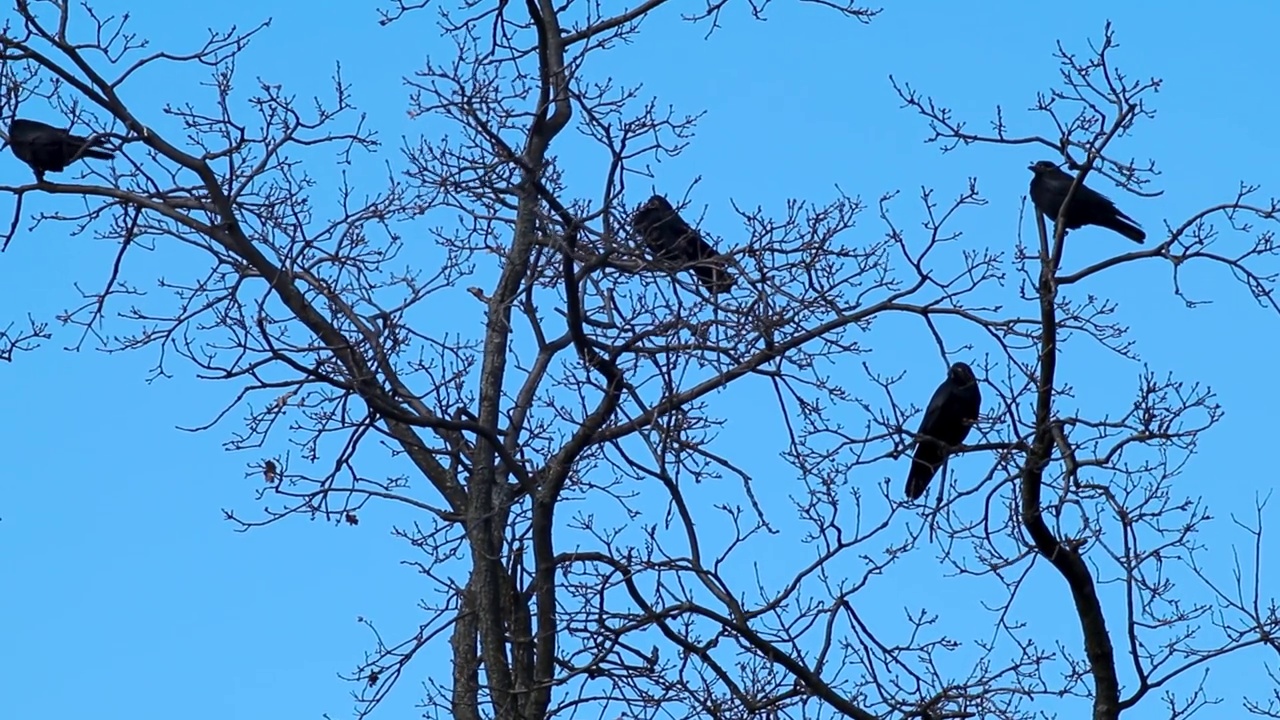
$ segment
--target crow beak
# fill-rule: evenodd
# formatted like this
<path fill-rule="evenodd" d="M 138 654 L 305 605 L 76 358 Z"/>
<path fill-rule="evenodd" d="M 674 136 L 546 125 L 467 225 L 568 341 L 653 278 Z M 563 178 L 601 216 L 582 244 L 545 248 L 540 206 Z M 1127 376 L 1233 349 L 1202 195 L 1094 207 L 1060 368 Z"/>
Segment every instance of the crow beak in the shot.
<path fill-rule="evenodd" d="M 1035 166 L 1034 164 L 1026 166 L 1028 167 L 1026 168 L 1034 172 L 1035 170 Z"/>

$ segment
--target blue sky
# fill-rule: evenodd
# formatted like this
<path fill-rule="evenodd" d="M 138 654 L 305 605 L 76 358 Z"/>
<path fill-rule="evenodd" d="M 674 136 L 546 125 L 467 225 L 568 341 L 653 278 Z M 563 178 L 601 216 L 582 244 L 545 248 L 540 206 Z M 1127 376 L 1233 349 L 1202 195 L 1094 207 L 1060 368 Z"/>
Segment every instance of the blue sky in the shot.
<path fill-rule="evenodd" d="M 372 509 L 355 529 L 299 519 L 241 535 L 222 519 L 222 508 L 250 511 L 260 479 L 243 477 L 250 455 L 223 452 L 224 429 L 193 435 L 175 429 L 205 422 L 229 396 L 230 388 L 199 383 L 182 364 L 173 378 L 146 383 L 154 355 L 63 351 L 78 335 L 54 324 L 54 341 L 0 369 L 8 386 L 0 416 L 10 452 L 0 487 L 0 718 L 308 718 L 349 716 L 349 687 L 335 676 L 358 663 L 371 640 L 355 619 L 370 617 L 394 635 L 417 626 L 415 603 L 424 590 L 388 529 L 404 516 Z M 1280 6 L 1239 0 L 1204 8 L 1081 1 L 1067 14 L 1055 6 L 1006 1 L 965 5 L 923 0 L 888 9 L 869 26 L 840 21 L 816 6 L 777 1 L 764 24 L 748 20 L 742 7 L 728 11 L 723 29 L 705 41 L 702 28 L 682 26 L 673 7 L 655 13 L 637 42 L 601 59 L 598 72 L 645 88 L 682 112 L 708 111 L 689 150 L 661 166 L 662 190 L 678 197 L 697 176 L 693 212 L 730 244 L 737 223 L 728 199 L 777 211 L 789 196 L 829 201 L 839 187 L 872 203 L 883 191 L 902 190 L 895 208 L 902 225 L 920 220 L 915 195 L 924 183 L 950 198 L 974 175 L 990 205 L 963 216 L 966 242 L 1011 246 L 1029 176 L 1025 166 L 1046 153 L 1024 147 L 978 146 L 943 155 L 924 143 L 925 123 L 898 105 L 888 74 L 934 96 L 981 131 L 999 103 L 1020 134 L 1052 133 L 1043 120 L 1022 110 L 1056 77 L 1055 40 L 1081 50 L 1112 19 L 1121 45 L 1119 57 L 1132 75 L 1162 77 L 1157 117 L 1124 142 L 1124 153 L 1158 160 L 1162 198 L 1138 201 L 1093 180 L 1152 233 L 1207 205 L 1229 199 L 1240 180 L 1277 190 L 1272 57 Z M 1229 526 L 1231 513 L 1248 515 L 1256 496 L 1268 493 L 1275 479 L 1247 449 L 1260 442 L 1275 392 L 1255 383 L 1280 352 L 1276 322 L 1222 271 L 1190 269 L 1189 286 L 1216 303 L 1190 312 L 1171 296 L 1168 267 L 1154 264 L 1111 274 L 1097 288 L 1119 302 L 1150 368 L 1211 383 L 1227 413 L 1180 479 L 1183 493 L 1204 497 L 1218 520 L 1203 540 L 1216 563 L 1243 537 Z M 384 138 L 383 154 L 395 160 L 399 136 L 424 132 L 424 123 L 409 121 L 401 76 L 450 51 L 424 14 L 381 29 L 371 7 L 262 1 L 219 10 L 219 25 L 274 21 L 240 63 L 242 88 L 258 76 L 306 96 L 326 89 L 333 62 L 341 61 L 358 103 Z M 101 283 L 115 247 L 47 228 L 20 236 L 0 259 L 0 322 L 51 316 L 79 302 L 74 283 Z M 784 501 L 790 476 L 776 457 L 777 426 L 744 414 L 767 388 L 747 386 L 718 399 L 732 417 L 717 447 L 774 484 L 767 493 Z M 884 327 L 873 364 L 907 369 L 905 385 L 923 405 L 943 370 L 917 326 Z M 156 49 L 184 50 L 202 41 L 206 20 L 176 26 L 173 5 L 144 1 L 97 8 L 128 11 Z M 1065 373 L 1102 397 L 1131 391 L 1139 366 L 1067 352 Z M 1211 694 L 1226 700 L 1211 716 L 1237 716 L 1240 689 L 1264 679 L 1257 654 L 1224 662 L 1210 679 Z M 139 108 L 209 97 L 195 79 L 143 75 L 124 97 Z M 180 275 L 192 257 L 162 251 L 131 257 L 127 269 L 135 283 L 150 288 L 157 274 Z M 937 567 L 925 549 L 900 579 L 904 587 L 930 593 Z M 1101 258 L 1116 248 L 1111 235 L 1087 229 L 1067 259 Z M 413 717 L 417 678 L 402 683 L 380 717 Z M 25 182 L 27 170 L 7 153 L 0 161 L 3 183 Z M 1166 717 L 1154 697 L 1129 718 Z M 855 232 L 878 238 L 883 229 L 869 213 Z M 566 157 L 570 172 L 592 178 L 597 169 Z M 1266 538 L 1263 556 L 1280 557 L 1280 534 Z M 332 168 L 319 164 L 307 168 L 317 178 L 337 177 Z M 888 597 L 874 612 L 900 613 L 901 604 Z M 419 678 L 440 671 L 429 659 L 416 668 Z"/>

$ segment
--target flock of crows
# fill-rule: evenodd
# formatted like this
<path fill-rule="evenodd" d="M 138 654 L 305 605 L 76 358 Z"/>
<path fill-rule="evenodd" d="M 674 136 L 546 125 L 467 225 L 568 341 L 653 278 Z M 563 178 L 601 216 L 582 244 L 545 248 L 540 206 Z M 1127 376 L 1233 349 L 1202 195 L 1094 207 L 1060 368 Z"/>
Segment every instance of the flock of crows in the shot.
<path fill-rule="evenodd" d="M 949 367 L 947 376 L 931 398 L 916 436 L 916 445 L 905 487 L 905 493 L 910 500 L 919 499 L 949 455 L 967 437 L 981 410 L 981 394 L 976 376 L 968 363 L 956 362 Z M 728 271 L 724 260 L 675 210 L 662 195 L 654 195 L 632 215 L 633 228 L 656 258 L 685 265 L 710 293 L 728 292 L 736 280 Z M 1146 235 L 1133 219 L 1119 210 L 1108 198 L 1082 184 L 1076 190 L 1064 218 L 1065 230 L 1074 230 L 1088 224 L 1110 229 L 1139 244 L 1144 242 Z M 1036 210 L 1051 220 L 1056 219 L 1075 179 L 1052 162 L 1041 160 L 1027 167 L 1033 174 L 1029 193 Z"/>
<path fill-rule="evenodd" d="M 957 362 L 950 366 L 946 378 L 933 394 L 916 435 L 916 446 L 904 491 L 911 501 L 920 498 L 947 457 L 968 435 L 981 410 L 981 395 L 976 375 L 967 363 Z M 654 195 L 634 212 L 631 225 L 653 255 L 662 262 L 690 270 L 707 292 L 718 294 L 731 290 L 736 278 L 728 271 L 726 260 L 683 219 L 664 196 Z M 33 170 L 39 183 L 44 181 L 44 173 L 62 171 L 71 163 L 84 158 L 110 160 L 115 156 L 104 148 L 106 138 L 96 136 L 88 138 L 34 120 L 14 119 L 8 127 L 8 143 L 14 155 Z M 1077 187 L 1063 221 L 1068 231 L 1090 224 L 1110 229 L 1135 242 L 1144 243 L 1145 232 L 1106 197 L 1082 184 Z M 1055 220 L 1075 178 L 1050 161 L 1042 160 L 1028 166 L 1033 175 L 1029 195 L 1038 212 Z"/>

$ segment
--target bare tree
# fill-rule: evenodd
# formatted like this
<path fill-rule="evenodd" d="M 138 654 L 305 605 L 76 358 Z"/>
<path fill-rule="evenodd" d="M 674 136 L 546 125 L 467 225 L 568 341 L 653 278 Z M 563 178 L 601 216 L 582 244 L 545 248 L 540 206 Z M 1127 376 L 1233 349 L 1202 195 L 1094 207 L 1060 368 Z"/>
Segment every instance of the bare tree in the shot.
<path fill-rule="evenodd" d="M 257 514 L 226 513 L 243 530 L 301 515 L 355 525 L 368 502 L 398 504 L 409 520 L 395 529 L 434 588 L 418 633 L 376 645 L 351 676 L 362 717 L 417 670 L 424 649 L 448 647 L 453 676 L 427 680 L 426 707 L 461 720 L 542 720 L 586 710 L 601 717 L 1037 718 L 1065 696 L 1085 697 L 1099 720 L 1160 697 L 1178 719 L 1208 703 L 1197 673 L 1220 656 L 1258 646 L 1280 651 L 1280 614 L 1258 591 L 1259 565 L 1224 582 L 1205 564 L 1198 534 L 1209 513 L 1174 481 L 1222 410 L 1197 381 L 1141 373 L 1132 400 L 1095 397 L 1062 381 L 1063 347 L 1096 345 L 1135 361 L 1139 351 L 1104 294 L 1107 273 L 1124 264 L 1165 261 L 1177 281 L 1199 264 L 1225 265 L 1262 304 L 1276 310 L 1273 231 L 1280 207 L 1250 186 L 1152 235 L 1150 245 L 1079 269 L 1064 263 L 1065 234 L 1038 218 L 1034 237 L 966 244 L 956 228 L 985 204 L 973 179 L 951 201 L 922 190 L 923 232 L 894 221 L 895 193 L 885 193 L 871 211 L 888 232 L 854 229 L 868 208 L 858 197 L 789 201 L 781 218 L 741 208 L 741 240 L 713 242 L 735 267 L 733 289 L 712 296 L 690 276 L 648 256 L 630 228 L 630 212 L 649 195 L 653 161 L 681 153 L 697 121 L 593 73 L 592 59 L 624 41 L 643 43 L 642 24 L 683 20 L 713 29 L 735 2 L 639 2 L 626 11 L 602 0 L 396 4 L 382 23 L 414 22 L 430 6 L 457 54 L 410 76 L 412 113 L 448 121 L 449 131 L 386 153 L 338 72 L 328 102 L 299 103 L 283 88 L 261 82 L 249 98 L 234 90 L 237 57 L 264 28 L 212 33 L 202 48 L 153 52 L 118 19 L 52 1 L 17 0 L 3 44 L 6 116 L 43 102 L 120 146 L 115 162 L 73 166 L 79 177 L 0 187 L 15 203 L 6 241 L 16 236 L 28 194 L 60 197 L 59 211 L 30 219 L 120 244 L 105 283 L 60 317 L 108 352 L 151 350 L 160 376 L 176 363 L 234 388 L 224 411 L 196 433 L 243 416 L 228 442 L 264 480 Z M 894 84 L 945 151 L 982 144 L 1034 144 L 1141 196 L 1156 166 L 1121 160 L 1113 146 L 1151 115 L 1147 97 L 1159 81 L 1135 81 L 1117 70 L 1111 27 L 1085 57 L 1059 47 L 1063 82 L 1032 107 L 1056 127 L 1056 137 L 1017 134 L 998 109 L 992 135 L 980 135 L 904 82 Z M 902 522 L 920 510 L 898 500 L 917 406 L 894 393 L 901 376 L 868 355 L 875 320 L 905 317 L 935 340 L 943 361 L 969 357 L 984 388 L 984 416 L 938 480 L 923 526 Z M 785 491 L 759 485 L 760 472 L 719 451 L 716 396 L 731 384 L 771 399 L 795 481 Z M 952 575 L 981 592 L 995 629 L 949 625 L 947 603 L 913 597 L 904 619 L 872 611 L 893 595 L 892 574 L 935 538 Z M 214 95 L 165 107 L 181 131 L 162 132 L 120 93 L 140 69 L 163 62 L 209 67 Z M 119 272 L 124 255 L 146 248 L 173 255 L 183 245 L 200 253 L 203 274 L 187 281 L 158 280 L 159 299 Z M 553 149 L 567 129 L 580 133 L 600 159 L 595 187 L 569 187 Z M 1060 631 L 1016 602 L 1034 586 L 1072 600 L 1079 633 Z M 33 317 L 27 329 L 5 331 L 0 357 L 34 349 L 50 333 Z M 355 167 L 332 199 L 314 186 L 308 166 Z M 815 11 L 866 22 L 877 12 L 851 3 L 811 1 Z M 479 306 L 484 319 L 471 335 L 451 335 L 445 317 Z M 391 457 L 404 472 L 377 478 L 360 468 L 375 456 Z M 1247 707 L 1276 718 L 1280 699 L 1263 694 Z M 1248 531 L 1260 542 L 1262 509 Z M 290 443 L 298 454 L 261 451 Z M 740 3 L 758 16 L 768 3 Z"/>

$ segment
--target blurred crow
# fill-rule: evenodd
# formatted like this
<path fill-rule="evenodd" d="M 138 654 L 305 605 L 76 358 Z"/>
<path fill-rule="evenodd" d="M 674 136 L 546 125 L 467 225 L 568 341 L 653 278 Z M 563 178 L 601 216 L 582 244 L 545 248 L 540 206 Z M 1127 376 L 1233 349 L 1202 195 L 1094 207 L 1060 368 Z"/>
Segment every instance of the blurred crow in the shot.
<path fill-rule="evenodd" d="M 683 265 L 695 263 L 689 268 L 707 290 L 713 293 L 727 292 L 735 283 L 735 277 L 726 271 L 724 262 L 716 260 L 719 255 L 712 246 L 702 239 L 701 235 L 684 221 L 669 202 L 662 195 L 654 195 L 633 214 L 632 223 L 635 230 L 643 239 L 650 250 L 658 259 Z"/>
<path fill-rule="evenodd" d="M 93 149 L 102 145 L 105 138 L 95 138 L 92 142 L 87 138 L 71 134 L 67 131 L 36 121 L 24 119 L 14 119 L 8 128 L 9 142 L 14 155 L 32 168 L 38 180 L 43 181 L 45 172 L 60 172 L 71 162 L 85 157 L 106 160 L 111 160 L 115 156 L 109 152 Z"/>
<path fill-rule="evenodd" d="M 980 412 L 981 396 L 977 380 L 970 366 L 961 361 L 950 366 L 946 379 L 936 390 L 927 407 L 918 432 L 917 444 L 905 489 L 908 498 L 915 500 L 922 496 L 937 470 L 943 463 L 953 446 L 960 444 L 969 433 Z"/>
<path fill-rule="evenodd" d="M 1142 244 L 1146 236 L 1133 219 L 1117 209 L 1113 202 L 1101 194 L 1081 184 L 1073 195 L 1064 219 L 1067 230 L 1077 229 L 1085 225 L 1095 225 L 1112 230 L 1137 243 Z M 1030 196 L 1038 211 L 1052 221 L 1056 220 L 1062 204 L 1074 180 L 1073 176 L 1061 170 L 1051 161 L 1041 160 L 1027 167 L 1035 174 L 1030 185 Z"/>

